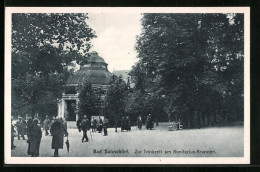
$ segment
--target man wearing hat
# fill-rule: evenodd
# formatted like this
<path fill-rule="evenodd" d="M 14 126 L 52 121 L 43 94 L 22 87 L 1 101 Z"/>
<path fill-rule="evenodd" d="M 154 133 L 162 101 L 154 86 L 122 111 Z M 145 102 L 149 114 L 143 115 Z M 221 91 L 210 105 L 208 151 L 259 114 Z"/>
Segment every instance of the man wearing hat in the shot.
<path fill-rule="evenodd" d="M 87 130 L 90 130 L 90 121 L 88 120 L 86 115 L 84 115 L 83 118 L 81 125 L 81 129 L 83 130 L 83 134 L 82 141 L 83 143 L 86 138 L 86 143 L 88 141 L 87 132 Z"/>
<path fill-rule="evenodd" d="M 18 140 L 20 140 L 20 136 L 24 139 L 22 140 L 26 140 L 24 136 L 24 132 L 26 125 L 25 127 L 23 120 L 22 122 L 22 117 L 18 117 L 19 120 L 17 121 L 16 126 L 17 128 Z"/>

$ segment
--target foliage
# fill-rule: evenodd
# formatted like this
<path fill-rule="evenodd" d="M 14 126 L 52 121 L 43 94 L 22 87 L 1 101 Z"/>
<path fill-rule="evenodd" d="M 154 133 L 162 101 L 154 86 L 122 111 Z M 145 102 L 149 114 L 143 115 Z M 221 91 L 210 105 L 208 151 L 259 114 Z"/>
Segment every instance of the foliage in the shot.
<path fill-rule="evenodd" d="M 154 107 L 158 112 L 145 107 L 147 113 L 153 112 L 155 116 L 165 113 L 174 120 L 180 120 L 184 123 L 186 127 L 200 127 L 206 125 L 213 125 L 218 122 L 232 120 L 243 120 L 243 96 L 243 32 L 243 14 L 144 14 L 142 21 L 143 30 L 137 41 L 137 48 L 139 61 L 134 67 L 131 72 L 135 85 L 134 94 L 145 99 L 148 106 Z"/>
<path fill-rule="evenodd" d="M 85 82 L 81 89 L 80 88 L 79 97 L 79 105 L 78 103 L 79 116 L 83 117 L 85 115 L 89 118 L 92 116 L 97 116 L 101 114 L 99 114 L 100 110 L 100 107 L 99 109 L 98 105 L 100 101 L 99 93 L 95 91 L 92 87 L 92 84 Z"/>
<path fill-rule="evenodd" d="M 69 76 L 70 72 L 69 68 L 75 60 L 79 64 L 85 60 L 91 45 L 89 41 L 95 36 L 93 31 L 86 23 L 87 15 L 83 14 L 35 13 L 16 13 L 12 15 L 12 112 L 23 116 L 25 113 L 33 115 L 38 112 L 40 116 L 46 114 L 51 115 L 55 115 L 57 112 L 57 98 L 60 98 L 62 86 Z"/>
<path fill-rule="evenodd" d="M 125 115 L 125 102 L 128 90 L 127 91 L 127 86 L 126 84 L 121 77 L 116 77 L 118 76 L 113 75 L 113 78 L 110 84 L 110 86 L 107 93 L 106 102 L 106 106 L 105 108 L 106 114 L 109 120 L 111 125 L 119 126 L 119 122 L 123 115 L 124 117 Z"/>

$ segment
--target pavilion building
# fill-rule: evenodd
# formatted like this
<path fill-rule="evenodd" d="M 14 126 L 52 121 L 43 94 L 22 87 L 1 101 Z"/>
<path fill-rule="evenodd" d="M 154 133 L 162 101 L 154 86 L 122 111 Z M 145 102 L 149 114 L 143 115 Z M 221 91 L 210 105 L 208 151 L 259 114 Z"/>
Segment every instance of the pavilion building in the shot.
<path fill-rule="evenodd" d="M 92 52 L 89 57 L 87 63 L 81 66 L 81 68 L 77 71 L 76 71 L 74 75 L 69 78 L 64 86 L 64 87 L 61 100 L 59 100 L 58 107 L 58 116 L 64 118 L 68 121 L 75 121 L 78 119 L 78 115 L 79 93 L 80 88 L 86 81 L 91 84 L 93 89 L 101 89 L 103 90 L 101 94 L 100 95 L 100 102 L 96 105 L 98 106 L 100 110 L 99 114 L 102 116 L 107 91 L 110 85 L 109 85 L 112 78 L 113 74 L 108 71 L 107 66 L 108 65 L 104 60 L 103 58 L 99 56 L 97 52 Z"/>

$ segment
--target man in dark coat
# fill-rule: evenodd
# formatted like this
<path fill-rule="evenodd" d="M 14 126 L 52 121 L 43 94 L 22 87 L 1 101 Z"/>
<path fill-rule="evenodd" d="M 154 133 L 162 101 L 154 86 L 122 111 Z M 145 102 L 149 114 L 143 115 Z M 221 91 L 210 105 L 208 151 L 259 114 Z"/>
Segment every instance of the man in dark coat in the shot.
<path fill-rule="evenodd" d="M 50 133 L 48 131 L 50 127 L 51 123 L 51 122 L 48 116 L 47 115 L 43 123 L 43 129 L 45 130 L 45 134 L 46 136 Z"/>
<path fill-rule="evenodd" d="M 67 137 L 68 136 L 68 132 L 67 131 L 62 123 L 62 121 L 60 117 L 56 117 L 58 118 L 55 118 L 54 122 L 52 123 L 50 131 L 52 136 L 52 149 L 55 149 L 54 153 L 54 157 L 58 157 L 58 149 L 63 149 L 64 139 L 64 133 Z"/>
<path fill-rule="evenodd" d="M 139 130 L 141 130 L 142 126 L 142 118 L 140 114 L 137 119 L 137 125 Z"/>
<path fill-rule="evenodd" d="M 149 130 L 153 129 L 153 122 L 151 116 L 151 115 L 150 113 L 147 117 L 146 122 L 146 129 L 151 129 Z"/>
<path fill-rule="evenodd" d="M 125 117 L 122 117 L 121 124 L 121 131 L 124 131 L 126 127 L 125 126 L 126 122 Z"/>
<path fill-rule="evenodd" d="M 41 143 L 42 133 L 41 129 L 38 125 L 38 119 L 34 119 L 33 122 L 33 124 L 30 129 L 28 133 L 28 144 L 29 142 L 28 149 L 28 155 L 31 155 L 31 157 L 38 157 L 39 155 L 40 141 Z"/>
<path fill-rule="evenodd" d="M 93 128 L 95 133 L 97 129 L 97 122 L 98 124 L 97 119 L 94 119 L 93 122 Z"/>
<path fill-rule="evenodd" d="M 81 127 L 82 117 L 79 116 L 79 117 L 76 123 L 77 127 L 79 132 L 81 132 Z"/>
<path fill-rule="evenodd" d="M 24 130 L 25 132 L 25 127 L 24 122 L 23 122 L 21 117 L 17 118 L 19 119 L 16 124 L 18 135 L 18 140 L 20 140 L 20 135 L 23 139 L 24 140 L 25 140 L 24 133 L 25 135 Z"/>
<path fill-rule="evenodd" d="M 82 140 L 83 143 L 85 139 L 85 142 L 88 142 L 87 131 L 88 130 L 90 130 L 91 125 L 90 127 L 90 122 L 87 118 L 85 114 L 84 116 L 81 124 L 81 127 L 83 131 L 83 135 Z"/>
<path fill-rule="evenodd" d="M 108 120 L 105 116 L 104 118 L 103 125 L 104 132 L 104 136 L 107 136 L 108 135 L 107 130 L 108 124 Z"/>
<path fill-rule="evenodd" d="M 131 130 L 131 125 L 129 117 L 127 115 L 125 124 L 126 126 L 126 130 L 129 131 Z"/>
<path fill-rule="evenodd" d="M 99 118 L 99 122 L 97 130 L 98 130 L 98 133 L 101 133 L 103 128 L 103 122 L 101 118 Z"/>

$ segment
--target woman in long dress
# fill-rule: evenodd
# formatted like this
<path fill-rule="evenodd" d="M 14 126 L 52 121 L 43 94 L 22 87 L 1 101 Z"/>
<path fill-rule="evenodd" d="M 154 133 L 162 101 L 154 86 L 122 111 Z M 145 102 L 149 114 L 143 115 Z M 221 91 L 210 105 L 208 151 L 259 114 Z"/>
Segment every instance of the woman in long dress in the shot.
<path fill-rule="evenodd" d="M 52 135 L 52 149 L 55 149 L 54 153 L 54 157 L 58 157 L 59 156 L 58 151 L 58 149 L 63 149 L 64 139 L 64 133 L 67 137 L 68 135 L 68 133 L 65 127 L 62 123 L 62 119 L 58 117 L 56 118 L 55 119 L 53 123 L 52 123 L 50 131 Z"/>
<path fill-rule="evenodd" d="M 39 155 L 40 141 L 41 143 L 42 133 L 41 129 L 38 125 L 38 121 L 39 120 L 35 119 L 33 120 L 33 124 L 30 129 L 28 133 L 29 134 L 28 137 L 29 141 L 27 142 L 29 143 L 28 148 L 28 155 L 31 155 L 33 157 L 38 157 Z"/>

